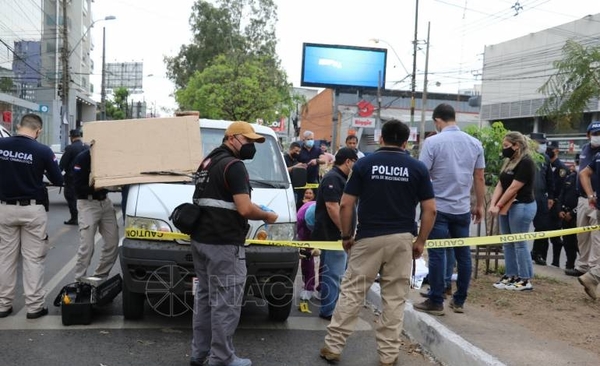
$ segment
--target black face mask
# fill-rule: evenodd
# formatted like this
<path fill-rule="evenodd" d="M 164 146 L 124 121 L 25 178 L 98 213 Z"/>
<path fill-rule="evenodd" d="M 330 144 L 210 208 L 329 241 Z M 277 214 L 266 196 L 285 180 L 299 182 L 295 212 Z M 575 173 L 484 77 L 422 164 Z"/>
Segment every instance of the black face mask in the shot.
<path fill-rule="evenodd" d="M 255 144 L 253 143 L 246 143 L 241 146 L 239 153 L 240 159 L 245 160 L 249 160 L 254 158 L 256 151 Z"/>
<path fill-rule="evenodd" d="M 513 147 L 509 147 L 507 148 L 503 148 L 502 151 L 502 156 L 506 158 L 512 158 L 513 154 L 514 156 L 515 150 L 511 148 Z"/>
<path fill-rule="evenodd" d="M 553 159 L 555 156 L 556 155 L 554 150 L 552 149 L 548 149 L 546 152 L 546 153 L 550 159 Z"/>
<path fill-rule="evenodd" d="M 290 156 L 295 159 L 298 158 L 299 154 L 300 153 L 291 153 Z"/>

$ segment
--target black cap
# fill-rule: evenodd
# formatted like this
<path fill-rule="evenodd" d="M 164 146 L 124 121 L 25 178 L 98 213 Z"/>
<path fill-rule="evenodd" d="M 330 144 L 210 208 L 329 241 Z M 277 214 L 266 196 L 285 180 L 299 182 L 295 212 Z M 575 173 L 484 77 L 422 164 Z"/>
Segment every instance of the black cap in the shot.
<path fill-rule="evenodd" d="M 547 142 L 546 135 L 543 133 L 531 133 L 530 136 L 531 139 L 536 141 L 539 143 L 545 143 Z"/>
<path fill-rule="evenodd" d="M 78 129 L 71 129 L 69 133 L 69 137 L 82 137 L 82 132 Z"/>
<path fill-rule="evenodd" d="M 559 144 L 558 141 L 549 141 L 547 147 L 548 145 L 548 148 L 556 149 L 559 148 Z"/>
<path fill-rule="evenodd" d="M 358 156 L 355 150 L 347 147 L 342 147 L 344 148 L 339 149 L 335 155 L 335 164 L 337 165 L 341 164 L 346 161 L 346 159 L 354 160 L 358 160 Z"/>

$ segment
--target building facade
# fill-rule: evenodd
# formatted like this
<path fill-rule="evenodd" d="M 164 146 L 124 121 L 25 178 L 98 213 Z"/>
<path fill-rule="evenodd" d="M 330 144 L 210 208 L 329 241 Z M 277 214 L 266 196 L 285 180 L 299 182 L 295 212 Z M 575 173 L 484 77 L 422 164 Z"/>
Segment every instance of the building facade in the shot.
<path fill-rule="evenodd" d="M 533 132 L 544 132 L 550 139 L 559 141 L 561 152 L 568 160 L 573 159 L 586 139 L 585 134 L 587 125 L 592 121 L 600 118 L 600 107 L 598 99 L 590 100 L 581 119 L 569 124 L 559 124 L 546 118 L 537 112 L 544 102 L 545 96 L 540 92 L 540 88 L 556 71 L 552 63 L 563 58 L 563 48 L 567 40 L 572 40 L 586 47 L 600 47 L 600 14 L 586 16 L 581 19 L 495 45 L 485 46 L 482 84 L 481 119 L 488 122 L 502 121 L 507 129 L 517 130 L 526 134 Z"/>

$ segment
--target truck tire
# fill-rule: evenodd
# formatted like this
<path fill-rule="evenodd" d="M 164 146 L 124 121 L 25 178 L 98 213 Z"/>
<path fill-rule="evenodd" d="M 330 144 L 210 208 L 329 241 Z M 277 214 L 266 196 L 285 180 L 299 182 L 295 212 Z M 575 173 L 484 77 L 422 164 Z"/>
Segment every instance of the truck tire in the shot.
<path fill-rule="evenodd" d="M 129 320 L 137 320 L 143 318 L 145 298 L 144 294 L 141 294 L 130 292 L 125 284 L 124 284 L 122 292 L 122 303 L 123 313 L 124 319 Z"/>
<path fill-rule="evenodd" d="M 293 294 L 289 293 L 280 298 L 276 298 L 270 297 L 266 299 L 268 304 L 269 318 L 271 321 L 278 322 L 285 322 L 288 318 L 290 314 L 293 303 Z"/>

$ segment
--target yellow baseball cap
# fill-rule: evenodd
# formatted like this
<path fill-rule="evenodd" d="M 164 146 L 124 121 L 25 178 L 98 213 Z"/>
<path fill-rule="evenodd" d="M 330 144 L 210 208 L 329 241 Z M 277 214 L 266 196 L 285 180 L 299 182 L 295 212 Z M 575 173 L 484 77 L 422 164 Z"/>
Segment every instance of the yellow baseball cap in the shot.
<path fill-rule="evenodd" d="M 242 121 L 238 121 L 231 123 L 228 127 L 225 132 L 225 136 L 242 135 L 248 139 L 253 140 L 259 143 L 263 143 L 266 139 L 261 135 L 257 134 L 249 123 Z"/>

